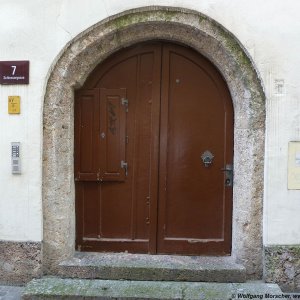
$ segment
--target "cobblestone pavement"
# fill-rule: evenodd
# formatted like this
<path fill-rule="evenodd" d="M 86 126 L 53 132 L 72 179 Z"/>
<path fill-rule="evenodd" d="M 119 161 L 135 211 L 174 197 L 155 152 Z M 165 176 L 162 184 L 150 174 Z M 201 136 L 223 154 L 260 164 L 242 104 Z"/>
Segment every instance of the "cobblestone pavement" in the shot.
<path fill-rule="evenodd" d="M 0 285 L 0 300 L 19 300 L 21 299 L 21 295 L 23 291 L 24 287 L 14 286 L 6 286 Z"/>

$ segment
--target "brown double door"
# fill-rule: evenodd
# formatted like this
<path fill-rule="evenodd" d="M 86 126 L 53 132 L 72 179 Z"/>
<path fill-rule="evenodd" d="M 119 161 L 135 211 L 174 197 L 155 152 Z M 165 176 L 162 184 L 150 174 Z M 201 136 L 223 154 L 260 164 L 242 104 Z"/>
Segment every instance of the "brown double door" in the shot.
<path fill-rule="evenodd" d="M 233 157 L 233 115 L 230 95 L 223 79 L 217 70 L 207 59 L 190 49 L 182 46 L 162 42 L 143 44 L 118 52 L 96 68 L 87 80 L 83 88 L 75 93 L 75 165 L 77 249 L 84 251 L 106 251 L 144 253 L 171 253 L 197 255 L 216 255 L 229 254 L 231 250 L 231 232 L 232 190 L 231 172 L 222 169 L 230 169 Z"/>

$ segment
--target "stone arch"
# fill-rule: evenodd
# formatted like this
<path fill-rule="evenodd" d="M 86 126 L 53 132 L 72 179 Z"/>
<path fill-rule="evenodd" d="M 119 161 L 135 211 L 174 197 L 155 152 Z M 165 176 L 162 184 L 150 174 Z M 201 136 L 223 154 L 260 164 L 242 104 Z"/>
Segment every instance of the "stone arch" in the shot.
<path fill-rule="evenodd" d="M 75 249 L 75 221 L 73 159 L 73 111 L 74 89 L 80 87 L 93 69 L 108 56 L 122 48 L 148 40 L 165 40 L 180 43 L 191 47 L 209 59 L 220 71 L 227 83 L 232 97 L 235 118 L 234 129 L 234 167 L 233 214 L 232 256 L 245 266 L 249 278 L 260 278 L 262 274 L 262 219 L 265 121 L 265 97 L 259 77 L 249 56 L 237 39 L 217 22 L 198 12 L 179 8 L 155 7 L 148 7 L 127 11 L 104 20 L 85 31 L 76 37 L 65 47 L 52 67 L 49 75 L 44 102 L 43 125 L 43 206 L 44 229 L 43 245 L 44 269 L 55 274 L 59 262 L 73 256 Z"/>

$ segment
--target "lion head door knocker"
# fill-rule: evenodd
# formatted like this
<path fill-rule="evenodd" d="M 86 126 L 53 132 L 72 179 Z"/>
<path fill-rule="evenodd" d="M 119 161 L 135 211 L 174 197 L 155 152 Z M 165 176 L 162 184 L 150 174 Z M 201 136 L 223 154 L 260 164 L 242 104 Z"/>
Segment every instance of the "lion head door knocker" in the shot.
<path fill-rule="evenodd" d="M 212 163 L 214 156 L 211 152 L 207 150 L 207 151 L 204 152 L 201 156 L 203 162 L 205 166 L 205 167 L 209 167 Z"/>

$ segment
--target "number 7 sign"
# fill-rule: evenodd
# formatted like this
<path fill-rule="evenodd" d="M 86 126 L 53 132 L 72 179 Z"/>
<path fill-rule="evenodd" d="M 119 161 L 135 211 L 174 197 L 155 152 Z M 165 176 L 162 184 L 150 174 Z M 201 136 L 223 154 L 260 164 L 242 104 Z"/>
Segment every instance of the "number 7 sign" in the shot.
<path fill-rule="evenodd" d="M 0 61 L 0 84 L 4 84 L 8 85 L 13 84 L 29 84 L 29 61 Z"/>

